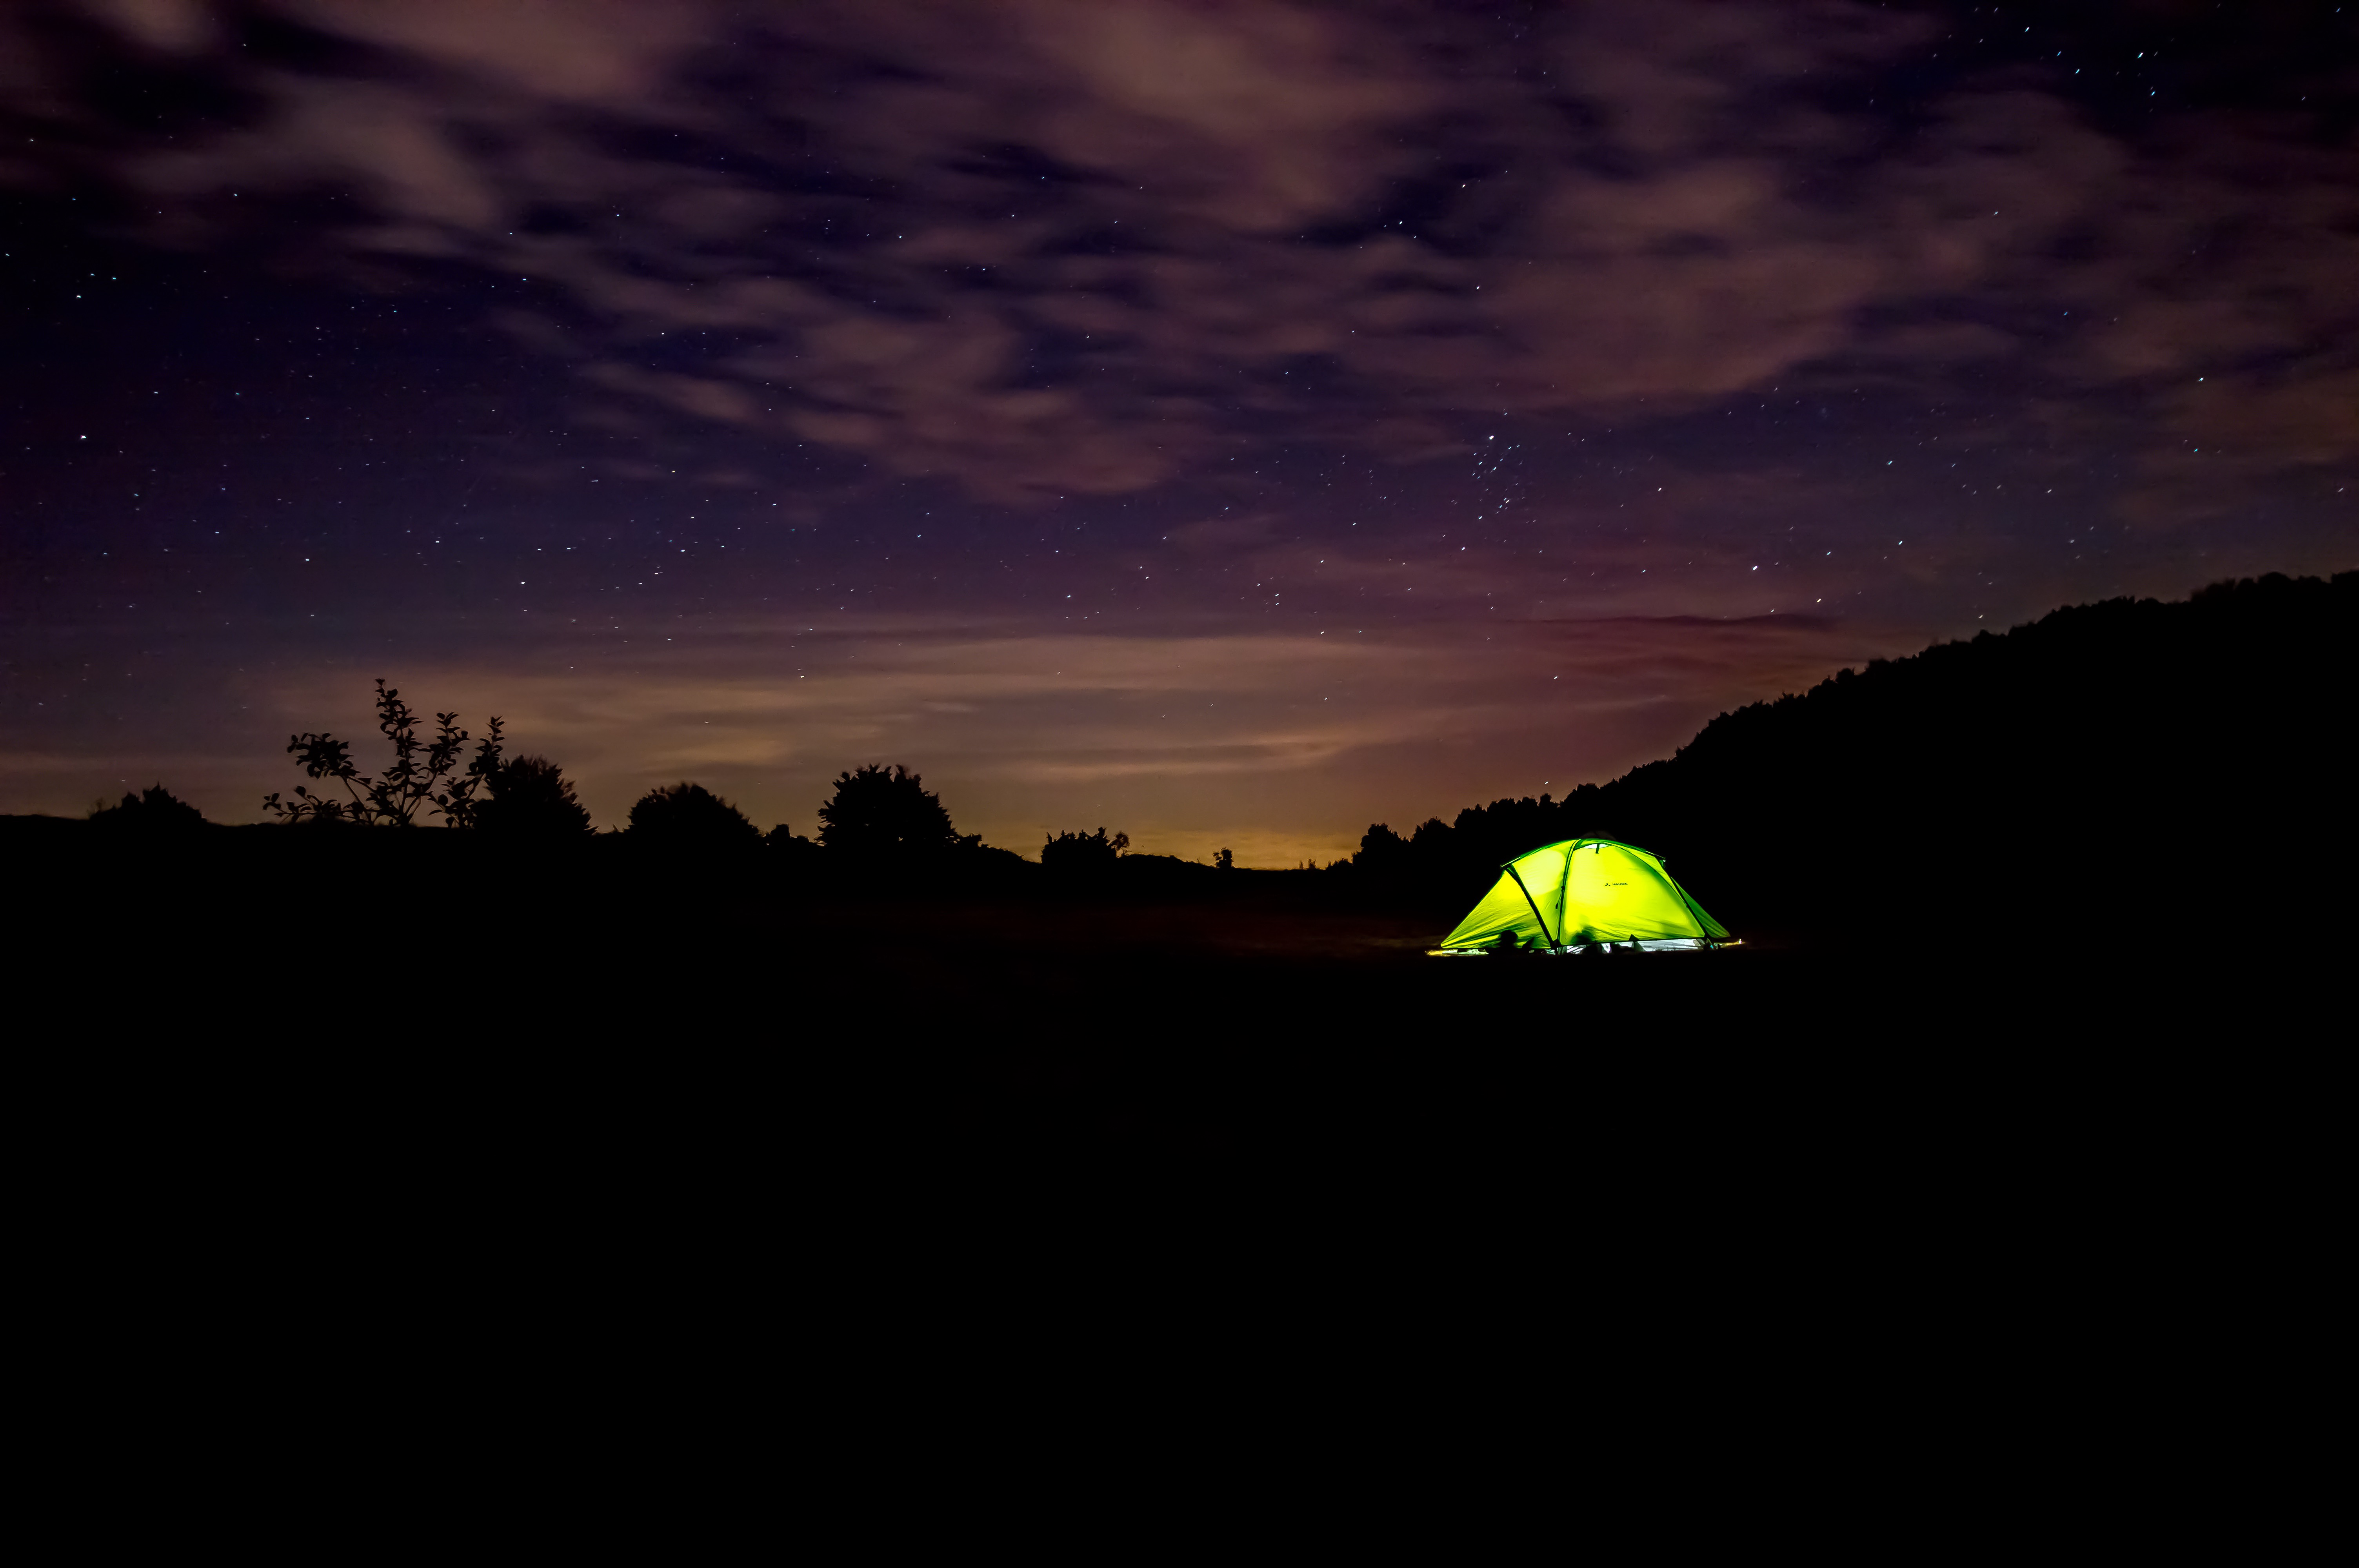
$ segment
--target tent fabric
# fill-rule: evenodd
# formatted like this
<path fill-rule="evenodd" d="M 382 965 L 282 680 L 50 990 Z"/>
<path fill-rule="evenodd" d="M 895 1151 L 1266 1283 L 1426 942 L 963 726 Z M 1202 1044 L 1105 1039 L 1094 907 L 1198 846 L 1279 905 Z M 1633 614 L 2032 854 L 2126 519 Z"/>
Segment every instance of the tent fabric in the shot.
<path fill-rule="evenodd" d="M 1512 932 L 1526 945 L 1552 948 L 1603 942 L 1658 941 L 1673 939 L 1725 940 L 1730 934 L 1689 896 L 1650 852 L 1609 839 L 1582 838 L 1540 847 L 1508 862 L 1495 884 L 1445 939 L 1438 952 L 1463 951 L 1487 946 L 1504 932 Z"/>

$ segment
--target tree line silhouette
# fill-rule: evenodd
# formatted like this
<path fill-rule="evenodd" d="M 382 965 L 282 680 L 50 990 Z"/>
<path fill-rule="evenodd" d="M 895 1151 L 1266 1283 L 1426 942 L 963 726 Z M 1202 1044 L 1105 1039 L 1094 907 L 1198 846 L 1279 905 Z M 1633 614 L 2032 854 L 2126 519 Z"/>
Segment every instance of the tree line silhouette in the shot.
<path fill-rule="evenodd" d="M 2132 929 L 2165 939 L 2215 940 L 2223 929 L 2264 941 L 2313 927 L 2353 863 L 2351 676 L 2359 571 L 2324 579 L 2270 577 L 2214 584 L 2180 603 L 2123 599 L 2059 610 L 2031 624 L 1838 673 L 1807 691 L 1721 714 L 1673 756 L 1565 795 L 1500 799 L 1401 831 L 1371 823 L 1354 855 L 1312 874 L 1327 903 L 1455 917 L 1513 857 L 1542 843 L 1591 835 L 1653 849 L 1700 901 L 1733 927 L 1883 940 L 1962 935 L 2053 942 Z M 1048 837 L 1035 866 L 957 830 L 946 806 L 907 766 L 869 764 L 838 774 L 812 838 L 756 826 L 730 801 L 690 781 L 650 790 L 629 809 L 627 831 L 598 834 L 560 768 L 542 756 L 506 757 L 498 718 L 478 741 L 443 712 L 431 730 L 380 680 L 377 723 L 394 755 L 380 773 L 364 774 L 347 742 L 320 732 L 291 736 L 288 749 L 310 783 L 264 805 L 281 822 L 312 832 L 444 823 L 471 841 L 542 847 L 615 841 L 643 860 L 825 871 L 919 863 L 991 886 L 1041 873 L 1049 886 L 1221 889 L 1234 860 L 1223 849 L 1211 866 L 1131 852 L 1126 833 L 1071 830 Z M 187 835 L 206 824 L 159 784 L 92 813 L 91 823 L 114 838 Z"/>
<path fill-rule="evenodd" d="M 2181 602 L 2121 599 L 2059 610 L 2030 624 L 1841 672 L 1807 691 L 1721 714 L 1673 756 L 1567 795 L 1500 799 L 1400 832 L 1372 824 L 1348 870 L 1377 887 L 1446 905 L 1486 885 L 1503 861 L 1537 845 L 1583 836 L 1614 838 L 1656 851 L 1703 904 L 1729 925 L 1876 940 L 1939 935 L 2011 940 L 2085 940 L 2133 931 L 2162 940 L 2274 939 L 2315 927 L 2352 866 L 2353 659 L 2359 612 L 2359 571 L 2323 579 L 2278 575 L 2213 584 Z"/>

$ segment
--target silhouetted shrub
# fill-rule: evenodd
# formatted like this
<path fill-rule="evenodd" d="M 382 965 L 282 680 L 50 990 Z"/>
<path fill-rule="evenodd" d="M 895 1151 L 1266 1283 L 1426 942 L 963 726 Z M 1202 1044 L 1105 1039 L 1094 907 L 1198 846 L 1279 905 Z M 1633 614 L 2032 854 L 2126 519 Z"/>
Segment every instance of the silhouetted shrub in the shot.
<path fill-rule="evenodd" d="M 692 850 L 755 849 L 761 842 L 761 834 L 737 807 L 699 785 L 686 782 L 652 790 L 631 806 L 628 829 L 633 839 L 659 847 Z"/>
<path fill-rule="evenodd" d="M 462 773 L 458 766 L 470 734 L 455 727 L 455 712 L 439 713 L 437 732 L 429 742 L 417 736 L 418 716 L 379 678 L 375 699 L 380 730 L 394 746 L 395 760 L 376 780 L 363 779 L 349 755 L 351 744 L 324 732 L 292 735 L 287 748 L 311 780 L 334 779 L 347 790 L 347 799 L 314 795 L 305 785 L 295 786 L 296 800 L 283 804 L 275 791 L 264 799 L 264 809 L 286 822 L 349 823 L 409 827 L 429 805 L 452 827 L 471 827 L 478 804 L 473 797 L 501 764 L 502 720 L 495 716 L 488 720 L 488 734 Z"/>
<path fill-rule="evenodd" d="M 125 793 L 118 805 L 92 811 L 90 820 L 95 825 L 110 830 L 146 833 L 184 832 L 209 826 L 197 809 L 177 798 L 158 783 L 136 795 Z"/>
<path fill-rule="evenodd" d="M 1111 870 L 1129 845 L 1126 833 L 1117 832 L 1110 838 L 1102 826 L 1093 834 L 1068 831 L 1047 839 L 1040 855 L 1040 865 L 1063 876 L 1102 873 Z"/>
<path fill-rule="evenodd" d="M 578 838 L 592 832 L 589 813 L 577 800 L 574 787 L 557 765 L 539 756 L 525 756 L 504 763 L 489 778 L 489 798 L 477 805 L 474 823 L 483 832 L 499 837 L 546 840 Z"/>
<path fill-rule="evenodd" d="M 820 841 L 831 852 L 842 852 L 856 858 L 873 859 L 930 855 L 979 845 L 979 836 L 961 838 L 937 795 L 923 790 L 920 775 L 910 773 L 905 766 L 873 764 L 839 775 L 831 802 L 820 808 Z"/>

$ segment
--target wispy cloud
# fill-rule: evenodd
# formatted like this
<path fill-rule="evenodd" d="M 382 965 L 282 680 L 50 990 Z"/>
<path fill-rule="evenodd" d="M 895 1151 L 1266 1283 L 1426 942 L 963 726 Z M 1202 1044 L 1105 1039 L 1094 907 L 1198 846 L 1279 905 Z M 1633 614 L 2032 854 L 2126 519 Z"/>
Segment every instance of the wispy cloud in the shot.
<path fill-rule="evenodd" d="M 1190 5 L 1171 0 L 980 0 L 926 5 L 293 0 L 229 10 L 164 0 L 90 0 L 85 16 L 152 56 L 148 70 L 216 78 L 247 107 L 155 139 L 109 123 L 78 88 L 73 49 L 29 25 L 5 92 L 21 114 L 180 220 L 230 222 L 223 200 L 334 188 L 362 198 L 341 239 L 353 255 L 459 257 L 532 283 L 544 319 L 532 341 L 568 342 L 594 396 L 858 453 L 896 472 L 947 475 L 986 497 L 1131 492 L 1183 472 L 1230 431 L 1373 440 L 1396 452 L 1472 415 L 1677 407 L 1835 362 L 1937 381 L 1960 362 L 2017 357 L 2136 388 L 2215 370 L 2304 386 L 2350 371 L 2353 168 L 2347 149 L 2294 153 L 2288 126 L 2211 124 L 2201 154 L 2100 131 L 2067 101 L 2058 70 L 1960 79 L 1899 118 L 1859 99 L 1878 71 L 1940 55 L 1930 16 L 1846 4 L 1604 5 L 1549 14 L 1518 37 L 1413 5 Z M 2353 447 L 2331 430 L 2290 443 L 2247 436 L 2251 460 L 2303 463 L 2321 438 L 2342 457 Z M 1941 319 L 1970 295 L 2000 319 Z"/>
<path fill-rule="evenodd" d="M 1195 854 L 1255 833 L 1297 855 L 1336 852 L 1336 822 L 1455 808 L 1440 778 L 1399 786 L 1434 764 L 1495 752 L 1496 792 L 1536 793 L 1545 776 L 1561 789 L 1662 753 L 1723 706 L 1814 681 L 1841 662 L 1896 650 L 1859 629 L 1765 617 L 1745 622 L 1637 619 L 1531 623 L 1413 636 L 928 636 L 905 624 L 832 631 L 742 627 L 653 650 L 582 643 L 510 668 L 427 667 L 407 677 L 411 695 L 476 716 L 500 711 L 521 749 L 551 754 L 579 778 L 595 815 L 611 824 L 644 789 L 686 776 L 724 789 L 765 823 L 784 818 L 806 832 L 835 772 L 871 761 L 906 762 L 943 792 L 963 828 L 1024 849 L 1047 827 L 1103 822 L 1128 829 L 1143 848 Z M 349 676 L 322 672 L 269 683 L 266 697 L 285 727 L 357 726 L 363 692 Z"/>

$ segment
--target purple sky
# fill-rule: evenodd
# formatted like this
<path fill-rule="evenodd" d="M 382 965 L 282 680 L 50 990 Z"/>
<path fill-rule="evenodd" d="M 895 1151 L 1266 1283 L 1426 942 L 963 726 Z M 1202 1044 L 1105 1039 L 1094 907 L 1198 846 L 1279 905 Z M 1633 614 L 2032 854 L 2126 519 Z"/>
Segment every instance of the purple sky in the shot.
<path fill-rule="evenodd" d="M 1364 827 L 1605 778 L 1675 747 L 1715 712 L 1864 661 L 2122 591 L 2172 597 L 2223 576 L 2350 568 L 2359 546 L 2359 21 L 2329 5 L 1332 5 L 1088 0 L 763 5 L 631 0 L 93 0 L 0 7 L 0 810 L 67 812 L 158 779 L 221 821 L 255 819 L 294 729 L 365 733 L 373 676 L 563 763 L 603 826 L 650 785 L 692 777 L 804 833 L 837 770 L 876 760 L 920 770 L 965 830 L 1028 852 L 1049 828 L 1125 827 L 1138 849 L 1273 865 L 1345 852 Z"/>

